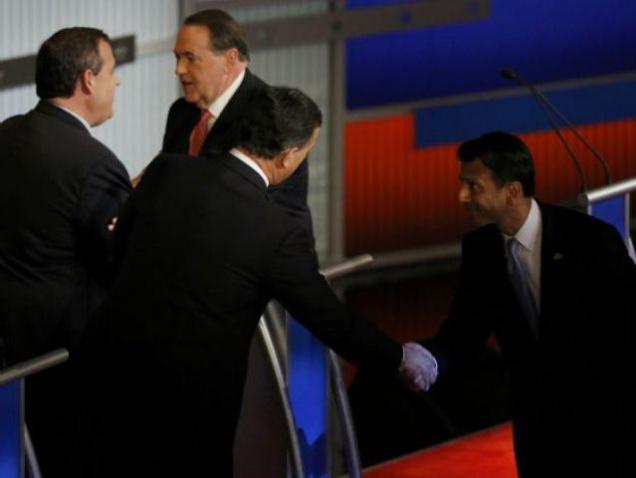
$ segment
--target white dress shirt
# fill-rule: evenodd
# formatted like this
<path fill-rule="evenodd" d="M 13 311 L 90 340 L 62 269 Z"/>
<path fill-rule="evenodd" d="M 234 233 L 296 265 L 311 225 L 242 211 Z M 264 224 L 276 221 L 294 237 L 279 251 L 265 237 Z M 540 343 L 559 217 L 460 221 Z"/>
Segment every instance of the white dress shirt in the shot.
<path fill-rule="evenodd" d="M 542 234 L 542 222 L 540 210 L 536 201 L 532 199 L 530 211 L 523 225 L 514 236 L 503 235 L 506 242 L 512 237 L 515 237 L 520 244 L 519 250 L 519 258 L 528 275 L 529 288 L 535 303 L 537 312 L 540 313 L 540 300 L 541 256 Z"/>
<path fill-rule="evenodd" d="M 230 149 L 230 153 L 251 168 L 260 175 L 265 183 L 266 187 L 270 186 L 269 185 L 269 181 L 263 170 L 259 166 L 256 162 L 242 152 L 235 148 Z"/>
<path fill-rule="evenodd" d="M 208 121 L 207 127 L 207 131 L 210 131 L 216 119 L 220 116 L 232 97 L 240 86 L 245 76 L 245 70 L 243 70 L 224 92 L 212 103 L 208 109 L 212 116 Z"/>
<path fill-rule="evenodd" d="M 89 123 L 83 117 L 72 111 L 66 108 L 56 104 L 50 103 L 54 106 L 64 111 L 72 116 L 81 122 L 88 132 L 91 133 L 91 127 Z"/>

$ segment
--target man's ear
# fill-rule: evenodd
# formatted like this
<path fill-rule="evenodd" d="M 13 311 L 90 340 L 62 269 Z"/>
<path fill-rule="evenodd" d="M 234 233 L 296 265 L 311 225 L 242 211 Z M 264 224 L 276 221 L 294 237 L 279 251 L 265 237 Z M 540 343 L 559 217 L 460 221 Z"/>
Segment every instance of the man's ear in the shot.
<path fill-rule="evenodd" d="M 298 149 L 294 147 L 292 148 L 288 148 L 282 151 L 278 157 L 280 161 L 280 166 L 281 166 L 286 169 L 292 165 L 292 157 L 293 153 Z"/>
<path fill-rule="evenodd" d="M 239 61 L 239 51 L 235 48 L 231 48 L 224 51 L 223 54 L 225 58 L 225 65 L 226 73 L 232 70 Z"/>
<path fill-rule="evenodd" d="M 508 192 L 507 199 L 510 205 L 523 197 L 523 187 L 519 181 L 514 181 L 507 184 L 507 188 Z"/>
<path fill-rule="evenodd" d="M 79 86 L 81 90 L 85 94 L 92 94 L 95 90 L 95 75 L 91 69 L 86 69 L 80 76 L 78 80 Z"/>

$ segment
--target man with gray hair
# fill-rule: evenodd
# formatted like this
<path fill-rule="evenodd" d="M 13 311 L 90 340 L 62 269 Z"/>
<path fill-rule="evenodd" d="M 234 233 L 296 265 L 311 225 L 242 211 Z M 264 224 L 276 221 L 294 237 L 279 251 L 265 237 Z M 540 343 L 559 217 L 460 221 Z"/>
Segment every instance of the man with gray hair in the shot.
<path fill-rule="evenodd" d="M 211 9 L 197 12 L 186 18 L 178 34 L 174 47 L 176 62 L 175 72 L 181 82 L 184 96 L 173 103 L 169 112 L 161 152 L 196 155 L 212 155 L 228 151 L 233 145 L 236 134 L 236 124 L 244 115 L 256 95 L 268 85 L 249 71 L 250 52 L 245 36 L 236 20 L 223 10 Z M 270 187 L 270 197 L 284 208 L 293 217 L 300 221 L 309 232 L 313 243 L 313 231 L 310 212 L 307 203 L 308 181 L 308 167 L 305 161 L 288 180 L 278 185 Z"/>

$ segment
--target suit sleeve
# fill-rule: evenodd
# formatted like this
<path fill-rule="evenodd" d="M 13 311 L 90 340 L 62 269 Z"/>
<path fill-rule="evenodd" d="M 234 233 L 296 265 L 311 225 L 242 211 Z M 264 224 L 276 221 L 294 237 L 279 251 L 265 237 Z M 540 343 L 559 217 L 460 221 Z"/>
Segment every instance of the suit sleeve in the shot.
<path fill-rule="evenodd" d="M 347 313 L 345 307 L 337 298 L 324 278 L 319 272 L 316 258 L 307 231 L 299 226 L 285 237 L 275 254 L 269 269 L 266 286 L 274 297 L 302 324 L 306 327 L 324 343 L 346 359 L 358 366 L 388 373 L 396 371 L 401 361 L 402 355 L 401 345 L 391 339 L 370 323 Z"/>
<path fill-rule="evenodd" d="M 175 112 L 177 105 L 175 101 L 171 106 L 168 112 L 164 134 L 163 136 L 161 152 L 165 153 L 168 152 L 175 152 L 172 143 L 173 141 L 171 137 L 175 128 L 174 121 L 175 123 Z"/>
<path fill-rule="evenodd" d="M 123 262 L 129 238 L 139 215 L 139 210 L 143 208 L 144 201 L 161 195 L 162 182 L 162 178 L 167 176 L 171 173 L 161 171 L 166 167 L 165 155 L 160 154 L 153 159 L 146 168 L 145 172 L 136 188 L 130 194 L 127 199 L 121 207 L 112 239 L 112 276 L 114 277 L 119 271 Z"/>
<path fill-rule="evenodd" d="M 593 256 L 597 258 L 599 262 L 598 266 L 604 268 L 606 273 L 610 276 L 614 276 L 623 291 L 636 289 L 636 265 L 629 256 L 623 240 L 616 229 L 612 226 L 604 225 L 601 232 L 598 236 L 597 244 L 593 246 L 594 250 Z"/>
<path fill-rule="evenodd" d="M 173 103 L 170 108 L 167 116 L 161 151 L 162 153 L 183 154 L 187 154 L 189 143 L 189 134 L 198 119 L 196 108 L 189 104 L 181 97 Z"/>
<path fill-rule="evenodd" d="M 615 331 L 614 349 L 622 345 L 622 349 L 630 353 L 632 357 L 625 357 L 625 364 L 632 364 L 629 372 L 633 374 L 636 361 L 634 354 L 635 347 L 634 318 L 636 314 L 636 265 L 628 254 L 624 241 L 614 227 L 604 224 L 598 234 L 593 234 L 594 241 L 591 245 L 588 257 L 596 262 L 591 269 L 595 271 L 597 288 L 597 293 L 603 303 L 598 306 L 603 309 L 604 323 L 605 327 Z"/>
<path fill-rule="evenodd" d="M 112 249 L 112 232 L 108 230 L 108 226 L 118 214 L 122 205 L 130 193 L 131 189 L 130 178 L 125 168 L 116 158 L 107 156 L 93 163 L 88 170 L 79 202 L 78 221 L 78 227 L 80 250 L 85 256 L 88 266 L 100 280 L 107 281 Z"/>
<path fill-rule="evenodd" d="M 454 295 L 449 316 L 432 342 L 427 345 L 438 361 L 440 373 L 444 373 L 448 369 L 467 360 L 483 347 L 485 341 L 493 331 L 492 317 L 491 312 L 492 306 L 483 288 L 488 286 L 485 282 L 484 268 L 493 266 L 486 263 L 476 244 L 471 244 L 470 240 L 465 239 L 462 244 L 462 260 L 459 276 L 459 285 Z"/>

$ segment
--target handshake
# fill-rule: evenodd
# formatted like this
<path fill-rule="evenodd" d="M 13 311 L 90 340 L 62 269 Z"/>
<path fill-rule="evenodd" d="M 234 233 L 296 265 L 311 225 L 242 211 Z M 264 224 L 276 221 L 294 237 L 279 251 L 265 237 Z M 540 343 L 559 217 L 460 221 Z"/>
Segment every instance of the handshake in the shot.
<path fill-rule="evenodd" d="M 408 387 L 415 392 L 423 392 L 428 391 L 437 378 L 438 372 L 437 362 L 434 357 L 427 349 L 416 343 L 412 342 L 408 342 L 402 345 L 403 353 L 402 361 L 399 368 L 399 375 Z"/>

